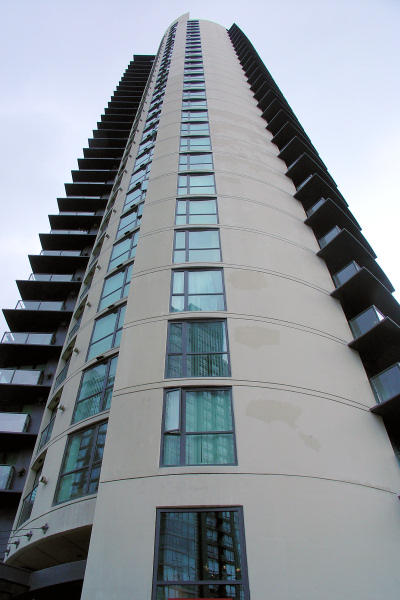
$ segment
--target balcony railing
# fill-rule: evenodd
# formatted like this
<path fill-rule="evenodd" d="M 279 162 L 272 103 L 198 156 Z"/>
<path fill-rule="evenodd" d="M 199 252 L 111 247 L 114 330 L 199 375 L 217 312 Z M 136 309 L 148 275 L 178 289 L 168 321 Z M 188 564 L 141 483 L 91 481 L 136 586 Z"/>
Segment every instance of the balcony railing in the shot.
<path fill-rule="evenodd" d="M 40 384 L 42 376 L 42 370 L 33 370 L 11 369 L 0 369 L 0 384 L 27 385 L 36 385 Z"/>
<path fill-rule="evenodd" d="M 73 281 L 75 275 L 71 274 L 56 274 L 36 273 L 32 273 L 29 277 L 29 281 L 51 281 L 66 282 Z"/>
<path fill-rule="evenodd" d="M 55 419 L 55 415 L 43 430 L 41 433 L 39 442 L 38 446 L 38 450 L 40 450 L 50 439 L 52 432 L 54 424 Z"/>
<path fill-rule="evenodd" d="M 354 276 L 361 269 L 359 265 L 355 261 L 351 261 L 348 265 L 333 275 L 333 280 L 336 286 L 339 287 Z"/>
<path fill-rule="evenodd" d="M 70 358 L 66 363 L 61 371 L 60 371 L 55 380 L 55 387 L 58 387 L 65 379 L 66 378 L 70 362 Z"/>
<path fill-rule="evenodd" d="M 8 413 L 0 412 L 0 432 L 15 433 L 22 433 L 27 431 L 29 427 L 30 421 L 30 415 L 25 413 Z"/>
<path fill-rule="evenodd" d="M 349 324 L 355 339 L 361 336 L 369 331 L 385 318 L 383 314 L 374 306 L 372 306 L 367 309 L 349 321 Z"/>
<path fill-rule="evenodd" d="M 326 199 L 324 198 L 322 198 L 319 200 L 312 206 L 306 211 L 307 217 L 309 217 L 323 205 L 326 201 Z"/>
<path fill-rule="evenodd" d="M 320 238 L 318 240 L 320 247 L 323 248 L 329 244 L 341 231 L 341 228 L 336 225 L 336 226 L 332 228 L 329 232 Z"/>
<path fill-rule="evenodd" d="M 80 326 L 82 316 L 81 318 L 79 318 L 70 331 L 68 335 L 68 336 L 67 340 L 70 341 L 70 340 L 78 330 Z"/>
<path fill-rule="evenodd" d="M 76 256 L 81 256 L 82 254 L 81 250 L 42 250 L 39 255 L 46 256 L 71 256 L 69 257 Z"/>
<path fill-rule="evenodd" d="M 11 487 L 14 475 L 15 470 L 13 466 L 7 465 L 0 465 L 0 490 L 9 490 Z"/>
<path fill-rule="evenodd" d="M 23 499 L 22 506 L 20 514 L 18 521 L 18 527 L 24 522 L 28 520 L 31 514 L 34 502 L 37 492 L 38 485 L 36 485 L 28 495 Z"/>
<path fill-rule="evenodd" d="M 19 300 L 15 308 L 18 310 L 31 310 L 60 311 L 64 309 L 64 301 L 39 301 Z"/>
<path fill-rule="evenodd" d="M 75 211 L 61 211 L 60 210 L 59 215 L 64 216 L 93 216 L 96 214 L 95 211 L 83 211 L 79 212 Z"/>
<path fill-rule="evenodd" d="M 51 229 L 50 232 L 52 234 L 71 234 L 76 235 L 74 234 L 81 235 L 87 235 L 89 232 L 89 230 L 78 230 L 74 229 L 70 230 L 64 229 Z"/>
<path fill-rule="evenodd" d="M 394 398 L 400 394 L 400 363 L 396 363 L 390 367 L 370 379 L 370 382 L 378 404 L 382 403 Z"/>
<path fill-rule="evenodd" d="M 5 344 L 15 344 L 38 345 L 52 345 L 54 342 L 54 334 L 50 333 L 35 333 L 5 332 L 0 343 Z"/>

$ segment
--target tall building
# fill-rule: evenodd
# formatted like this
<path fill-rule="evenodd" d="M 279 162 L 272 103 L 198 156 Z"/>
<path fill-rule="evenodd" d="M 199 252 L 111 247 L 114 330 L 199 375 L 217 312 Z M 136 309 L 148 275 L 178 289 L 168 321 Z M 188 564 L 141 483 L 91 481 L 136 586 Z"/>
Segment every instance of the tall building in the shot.
<path fill-rule="evenodd" d="M 400 548 L 399 464 L 400 314 L 392 287 L 324 163 L 248 39 L 235 24 L 229 29 L 183 15 L 168 28 L 156 56 L 136 56 L 124 75 L 59 205 L 60 214 L 51 216 L 51 234 L 42 234 L 43 255 L 30 258 L 34 273 L 29 281 L 18 282 L 23 300 L 14 311 L 5 311 L 11 330 L 1 344 L 4 438 L 11 450 L 3 455 L 1 495 L 15 502 L 22 493 L 0 574 L 4 598 L 68 600 L 206 598 L 251 600 L 398 599 L 399 582 L 397 559 Z"/>

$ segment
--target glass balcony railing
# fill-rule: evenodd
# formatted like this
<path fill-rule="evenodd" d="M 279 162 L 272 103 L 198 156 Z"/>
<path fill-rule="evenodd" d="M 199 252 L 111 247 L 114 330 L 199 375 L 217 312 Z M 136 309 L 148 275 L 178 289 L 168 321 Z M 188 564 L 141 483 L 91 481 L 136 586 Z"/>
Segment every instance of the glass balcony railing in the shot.
<path fill-rule="evenodd" d="M 79 329 L 82 317 L 80 318 L 79 318 L 70 331 L 68 335 L 68 341 L 70 341 L 74 335 L 78 330 Z"/>
<path fill-rule="evenodd" d="M 29 277 L 29 281 L 53 281 L 68 282 L 74 280 L 74 274 L 56 274 L 36 273 L 32 273 Z"/>
<path fill-rule="evenodd" d="M 40 450 L 43 446 L 47 444 L 51 437 L 55 419 L 55 415 L 43 430 L 41 433 L 39 442 L 38 446 L 38 450 Z"/>
<path fill-rule="evenodd" d="M 59 215 L 66 216 L 94 216 L 96 213 L 93 211 L 83 211 L 79 212 L 75 211 L 61 211 L 60 210 Z"/>
<path fill-rule="evenodd" d="M 24 522 L 28 520 L 31 514 L 34 502 L 37 492 L 38 484 L 32 490 L 23 500 L 20 515 L 18 521 L 18 527 Z"/>
<path fill-rule="evenodd" d="M 14 475 L 15 470 L 13 466 L 7 465 L 0 465 L 0 490 L 9 490 L 11 487 Z"/>
<path fill-rule="evenodd" d="M 11 332 L 5 332 L 1 341 L 1 343 L 6 344 L 15 344 L 38 345 L 52 345 L 54 342 L 54 334 L 50 333 L 33 333 Z"/>
<path fill-rule="evenodd" d="M 307 217 L 309 217 L 323 205 L 326 201 L 326 199 L 324 198 L 322 198 L 319 200 L 312 206 L 306 211 Z"/>
<path fill-rule="evenodd" d="M 30 422 L 30 415 L 23 413 L 8 413 L 0 412 L 0 432 L 21 433 L 25 432 L 28 430 Z"/>
<path fill-rule="evenodd" d="M 12 369 L 0 369 L 0 384 L 28 385 L 37 385 L 40 383 L 42 376 L 42 370 Z"/>
<path fill-rule="evenodd" d="M 70 234 L 85 235 L 89 233 L 89 231 L 87 230 L 80 230 L 74 229 L 70 230 L 64 229 L 51 229 L 50 232 L 52 234 Z"/>
<path fill-rule="evenodd" d="M 332 277 L 336 287 L 339 287 L 354 276 L 361 268 L 356 261 L 352 261 L 342 269 L 336 273 Z"/>
<path fill-rule="evenodd" d="M 81 250 L 42 250 L 39 255 L 46 256 L 81 256 L 82 254 Z"/>
<path fill-rule="evenodd" d="M 320 238 L 318 240 L 320 247 L 323 248 L 329 244 L 341 231 L 341 229 L 339 226 L 335 226 L 326 234 Z"/>
<path fill-rule="evenodd" d="M 381 321 L 386 317 L 374 306 L 372 306 L 367 309 L 349 321 L 349 324 L 355 339 L 361 336 L 370 330 L 374 327 Z"/>
<path fill-rule="evenodd" d="M 64 301 L 38 301 L 20 300 L 17 304 L 15 308 L 19 310 L 31 310 L 60 311 L 64 309 Z"/>
<path fill-rule="evenodd" d="M 390 367 L 370 379 L 370 382 L 377 401 L 377 403 L 382 403 L 391 399 L 400 394 L 400 363 L 396 363 Z"/>

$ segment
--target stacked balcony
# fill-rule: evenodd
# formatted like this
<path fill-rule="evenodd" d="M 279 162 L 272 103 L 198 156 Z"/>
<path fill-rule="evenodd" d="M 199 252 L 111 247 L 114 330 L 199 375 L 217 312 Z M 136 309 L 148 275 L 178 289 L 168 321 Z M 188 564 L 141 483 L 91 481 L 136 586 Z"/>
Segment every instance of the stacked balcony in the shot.
<path fill-rule="evenodd" d="M 295 198 L 301 202 L 306 213 L 305 224 L 312 229 L 320 245 L 318 256 L 325 261 L 336 287 L 331 295 L 340 301 L 354 337 L 349 346 L 358 352 L 370 381 L 377 402 L 371 411 L 382 416 L 396 453 L 400 455 L 400 306 L 392 294 L 393 286 L 377 262 L 375 253 L 362 234 L 361 229 L 316 150 L 268 71 L 244 34 L 237 26 L 233 25 L 228 32 L 239 59 L 269 130 L 273 136 L 272 140 L 279 148 L 279 156 L 287 165 L 286 175 L 291 178 L 296 188 Z"/>
<path fill-rule="evenodd" d="M 79 327 L 80 320 L 76 313 L 76 306 L 86 294 L 90 284 L 90 270 L 95 259 L 94 253 L 99 252 L 99 232 L 110 194 L 115 192 L 125 167 L 121 162 L 135 117 L 152 67 L 154 56 L 135 56 L 127 68 L 78 163 L 78 169 L 72 172 L 72 182 L 65 185 L 66 196 L 58 199 L 59 214 L 49 215 L 50 231 L 39 235 L 42 248 L 40 254 L 29 256 L 32 272 L 28 279 L 16 281 L 21 297 L 13 309 L 3 310 L 10 330 L 4 334 L 0 344 L 0 439 L 4 464 L 0 464 L 0 495 L 8 500 L 3 502 L 11 530 L 12 521 L 23 487 L 26 474 L 39 431 L 38 451 L 50 441 L 55 414 L 40 432 L 40 423 L 51 387 L 58 388 L 67 375 L 69 363 L 64 346 L 68 349 Z M 74 313 L 74 325 L 67 336 L 68 328 Z"/>

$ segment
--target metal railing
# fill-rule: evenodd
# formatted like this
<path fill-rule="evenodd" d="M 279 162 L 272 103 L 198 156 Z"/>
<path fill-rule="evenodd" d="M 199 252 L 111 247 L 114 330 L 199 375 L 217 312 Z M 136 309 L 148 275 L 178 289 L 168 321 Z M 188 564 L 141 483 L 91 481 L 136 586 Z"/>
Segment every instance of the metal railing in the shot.
<path fill-rule="evenodd" d="M 38 450 L 40 450 L 50 439 L 52 432 L 54 424 L 55 418 L 55 414 L 41 433 L 39 442 L 38 446 Z"/>
<path fill-rule="evenodd" d="M 37 492 L 38 485 L 36 485 L 27 496 L 23 499 L 22 506 L 18 521 L 18 527 L 30 517 Z"/>

